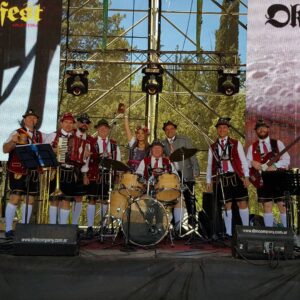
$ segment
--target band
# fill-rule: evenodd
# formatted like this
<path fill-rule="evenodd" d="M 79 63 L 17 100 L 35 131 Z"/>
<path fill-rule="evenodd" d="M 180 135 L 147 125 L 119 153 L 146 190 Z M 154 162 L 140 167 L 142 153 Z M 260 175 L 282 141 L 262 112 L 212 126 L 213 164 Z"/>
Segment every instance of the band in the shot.
<path fill-rule="evenodd" d="M 87 198 L 87 238 L 93 238 L 97 202 L 101 204 L 101 220 L 108 214 L 121 219 L 127 208 L 133 209 L 136 202 L 138 212 L 143 209 L 139 206 L 148 207 L 154 201 L 161 203 L 147 222 L 159 222 L 154 226 L 164 226 L 164 211 L 170 223 L 181 233 L 185 210 L 187 211 L 187 224 L 195 232 L 197 219 L 196 214 L 195 179 L 200 175 L 200 168 L 196 155 L 197 151 L 188 137 L 177 134 L 177 125 L 171 121 L 164 122 L 162 129 L 166 138 L 148 143 L 149 131 L 147 127 L 137 126 L 133 134 L 130 128 L 128 116 L 124 114 L 124 126 L 128 141 L 128 164 L 122 162 L 121 153 L 118 143 L 111 137 L 112 127 L 107 120 L 101 119 L 94 126 L 98 135 L 92 137 L 88 132 L 91 122 L 90 117 L 84 113 L 75 118 L 72 113 L 66 112 L 60 117 L 60 128 L 55 132 L 46 135 L 35 129 L 39 118 L 31 108 L 23 116 L 22 127 L 12 132 L 3 146 L 4 151 L 9 154 L 8 164 L 10 195 L 10 205 L 7 206 L 6 237 L 13 236 L 12 221 L 16 207 L 24 195 L 30 197 L 27 204 L 28 219 L 21 222 L 29 222 L 34 199 L 41 193 L 40 182 L 44 172 L 39 168 L 29 170 L 17 154 L 16 150 L 20 145 L 43 144 L 50 144 L 57 158 L 58 167 L 50 169 L 50 182 L 47 188 L 50 202 L 48 223 L 53 224 L 67 224 L 72 208 L 72 224 L 78 224 L 81 213 L 83 196 Z M 222 117 L 216 123 L 217 140 L 209 146 L 206 175 L 207 191 L 213 193 L 215 198 L 223 207 L 223 219 L 227 238 L 232 237 L 232 203 L 236 202 L 243 225 L 249 225 L 249 206 L 248 187 L 251 181 L 257 189 L 258 202 L 263 204 L 265 225 L 273 227 L 272 205 L 273 201 L 278 205 L 283 226 L 287 226 L 283 192 L 262 183 L 265 172 L 278 172 L 289 167 L 290 159 L 288 153 L 283 151 L 285 147 L 283 142 L 269 138 L 269 125 L 262 120 L 258 120 L 254 129 L 258 138 L 249 148 L 246 156 L 241 142 L 229 136 L 230 118 Z M 268 165 L 269 161 L 275 157 L 274 161 Z"/>

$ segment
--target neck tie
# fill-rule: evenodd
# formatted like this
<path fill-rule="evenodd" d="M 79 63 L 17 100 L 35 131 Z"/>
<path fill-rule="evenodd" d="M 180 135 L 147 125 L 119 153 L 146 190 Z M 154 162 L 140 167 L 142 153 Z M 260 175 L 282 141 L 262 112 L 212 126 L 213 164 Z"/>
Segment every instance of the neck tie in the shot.
<path fill-rule="evenodd" d="M 103 152 L 106 152 L 107 148 L 107 144 L 106 139 L 102 139 L 103 145 Z"/>
<path fill-rule="evenodd" d="M 173 139 L 169 141 L 170 154 L 171 153 L 173 153 L 175 149 L 174 148 L 173 143 Z"/>
<path fill-rule="evenodd" d="M 268 153 L 268 149 L 266 145 L 265 141 L 262 141 L 263 146 L 263 150 L 264 154 L 267 154 Z"/>
<path fill-rule="evenodd" d="M 158 168 L 158 160 L 160 159 L 155 159 L 154 168 Z"/>
<path fill-rule="evenodd" d="M 222 166 L 224 173 L 228 172 L 229 167 L 228 166 L 228 160 L 222 160 Z M 223 151 L 222 155 L 223 153 L 223 155 L 226 154 L 225 141 L 223 138 L 221 141 L 221 147 Z"/>

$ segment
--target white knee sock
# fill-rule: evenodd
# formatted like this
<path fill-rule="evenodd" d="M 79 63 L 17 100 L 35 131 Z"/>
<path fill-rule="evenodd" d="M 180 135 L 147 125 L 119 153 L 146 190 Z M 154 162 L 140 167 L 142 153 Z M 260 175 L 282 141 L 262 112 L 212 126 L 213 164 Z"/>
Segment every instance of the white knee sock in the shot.
<path fill-rule="evenodd" d="M 274 218 L 273 213 L 264 213 L 264 222 L 266 227 L 273 227 Z"/>
<path fill-rule="evenodd" d="M 65 209 L 60 208 L 59 215 L 59 224 L 66 224 L 68 223 L 68 219 L 70 211 L 71 210 Z"/>
<path fill-rule="evenodd" d="M 92 204 L 88 204 L 87 209 L 87 223 L 88 227 L 92 227 L 94 225 L 94 221 L 95 215 L 96 205 Z"/>
<path fill-rule="evenodd" d="M 280 214 L 281 220 L 281 224 L 282 222 L 283 227 L 287 227 L 287 220 L 286 213 L 282 213 Z"/>
<path fill-rule="evenodd" d="M 226 230 L 226 234 L 230 236 L 232 236 L 232 211 L 231 209 L 224 212 L 224 221 Z"/>
<path fill-rule="evenodd" d="M 58 208 L 55 206 L 50 206 L 49 209 L 49 223 L 52 224 L 56 224 L 57 222 L 57 212 Z"/>
<path fill-rule="evenodd" d="M 181 208 L 174 208 L 173 215 L 174 213 L 174 217 L 175 227 L 177 229 L 179 229 L 179 225 L 181 220 L 182 220 L 183 216 L 183 212 Z"/>
<path fill-rule="evenodd" d="M 15 214 L 17 206 L 8 202 L 6 206 L 5 214 L 6 228 L 6 232 L 12 230 L 13 219 L 14 219 Z"/>
<path fill-rule="evenodd" d="M 26 208 L 26 204 L 22 203 L 22 219 L 21 223 L 24 224 L 25 224 L 25 220 Z M 29 223 L 32 212 L 32 205 L 30 204 L 28 204 L 27 219 L 27 223 Z"/>
<path fill-rule="evenodd" d="M 239 209 L 239 213 L 242 221 L 242 225 L 247 226 L 249 226 L 249 208 L 244 208 L 246 209 Z"/>
<path fill-rule="evenodd" d="M 74 204 L 74 208 L 72 212 L 72 223 L 73 225 L 77 225 L 78 224 L 81 213 L 82 207 L 82 202 L 75 202 Z"/>

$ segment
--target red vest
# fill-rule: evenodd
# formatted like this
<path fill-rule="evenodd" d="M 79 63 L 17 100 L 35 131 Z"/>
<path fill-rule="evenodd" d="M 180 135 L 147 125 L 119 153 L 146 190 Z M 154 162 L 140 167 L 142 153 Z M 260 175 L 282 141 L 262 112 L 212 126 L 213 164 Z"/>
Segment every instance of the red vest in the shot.
<path fill-rule="evenodd" d="M 16 153 L 15 149 L 14 148 L 9 154 L 8 165 L 8 170 L 11 172 L 25 175 L 27 174 L 27 170 L 22 164 L 19 158 Z M 42 133 L 39 131 L 35 131 L 33 136 L 32 143 L 42 143 Z M 16 130 L 19 134 L 23 134 L 24 136 L 24 131 L 27 132 L 26 129 L 22 128 L 20 128 Z M 27 137 L 27 140 L 25 144 L 30 144 L 29 139 L 29 137 Z M 21 145 L 19 144 L 17 143 L 17 145 Z"/>
<path fill-rule="evenodd" d="M 98 143 L 98 137 L 94 138 L 92 137 L 90 141 L 91 150 L 91 154 L 89 162 L 89 169 L 87 173 L 89 180 L 94 181 L 98 180 L 99 178 L 99 164 L 102 157 L 102 153 L 100 153 Z M 110 144 L 110 153 L 108 153 L 109 157 L 108 158 L 115 160 L 117 159 L 117 144 L 115 140 L 111 139 L 109 140 Z"/>
<path fill-rule="evenodd" d="M 233 139 L 228 137 L 227 144 L 228 142 L 229 159 L 232 165 L 234 171 L 239 177 L 243 177 L 244 173 L 242 168 L 242 164 L 238 153 L 238 140 Z M 212 158 L 212 175 L 216 175 L 217 173 L 217 164 L 215 156 L 216 154 L 216 157 L 219 157 L 218 148 L 218 143 L 217 141 L 211 145 L 211 149 L 215 154 Z"/>
<path fill-rule="evenodd" d="M 151 156 L 144 158 L 144 162 L 145 166 L 144 171 L 144 178 L 148 180 L 152 169 L 151 166 Z M 165 158 L 162 158 L 163 170 L 166 172 L 171 172 L 172 170 L 171 165 L 169 159 Z"/>
<path fill-rule="evenodd" d="M 277 140 L 273 139 L 270 139 L 271 149 L 272 149 L 271 153 L 267 153 L 269 154 L 267 155 L 262 156 L 262 153 L 260 152 L 259 141 L 254 142 L 252 145 L 252 154 L 253 160 L 261 163 L 265 163 L 266 162 L 272 157 L 279 153 L 278 145 Z"/>

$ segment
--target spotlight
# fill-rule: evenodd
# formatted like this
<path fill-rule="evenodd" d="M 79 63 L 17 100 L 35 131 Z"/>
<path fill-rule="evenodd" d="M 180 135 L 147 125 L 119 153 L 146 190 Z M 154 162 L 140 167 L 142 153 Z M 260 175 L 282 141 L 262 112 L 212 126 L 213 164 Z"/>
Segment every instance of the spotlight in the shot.
<path fill-rule="evenodd" d="M 67 70 L 66 73 L 68 76 L 66 84 L 67 86 L 67 93 L 71 93 L 75 96 L 79 96 L 88 92 L 88 82 L 87 75 L 89 74 L 87 70 L 81 68 L 79 69 Z"/>
<path fill-rule="evenodd" d="M 162 92 L 163 83 L 163 79 L 162 74 L 163 76 L 163 70 L 159 67 L 147 67 L 142 70 L 143 71 L 141 72 L 145 74 L 142 80 L 142 91 L 145 92 L 150 95 L 154 95 L 158 93 Z"/>
<path fill-rule="evenodd" d="M 225 68 L 223 69 L 218 71 L 218 92 L 225 94 L 227 96 L 231 96 L 234 94 L 239 92 L 239 88 L 240 82 L 239 77 L 238 79 L 239 71 L 235 68 Z"/>

